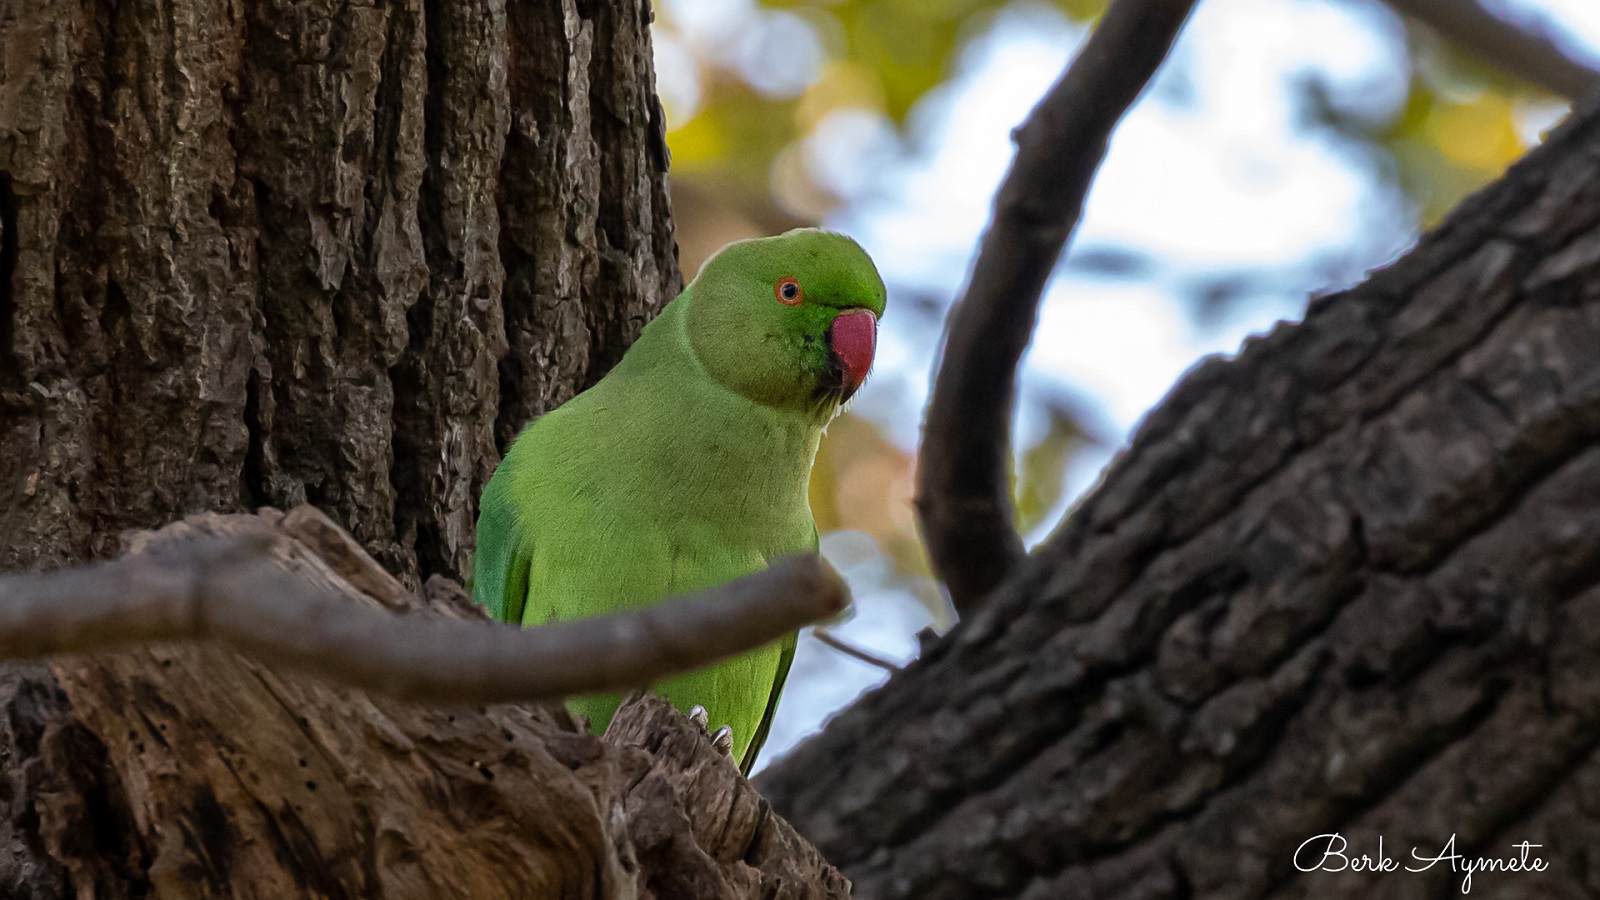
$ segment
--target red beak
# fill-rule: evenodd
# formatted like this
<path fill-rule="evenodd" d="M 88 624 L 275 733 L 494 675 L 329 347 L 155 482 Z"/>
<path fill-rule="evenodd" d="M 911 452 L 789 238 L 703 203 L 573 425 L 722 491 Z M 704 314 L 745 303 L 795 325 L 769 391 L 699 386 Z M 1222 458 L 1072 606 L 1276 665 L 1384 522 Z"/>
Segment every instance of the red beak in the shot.
<path fill-rule="evenodd" d="M 874 360 L 877 321 L 874 313 L 865 309 L 848 309 L 836 316 L 829 329 L 829 343 L 835 360 L 842 374 L 843 398 L 848 400 L 863 383 Z"/>

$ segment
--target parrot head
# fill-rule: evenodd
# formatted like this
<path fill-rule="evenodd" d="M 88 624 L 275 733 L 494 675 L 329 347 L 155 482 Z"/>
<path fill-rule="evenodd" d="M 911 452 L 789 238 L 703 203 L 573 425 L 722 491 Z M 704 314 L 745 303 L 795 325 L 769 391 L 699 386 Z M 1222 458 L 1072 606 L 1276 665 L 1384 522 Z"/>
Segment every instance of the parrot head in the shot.
<path fill-rule="evenodd" d="M 813 413 L 826 421 L 863 383 L 873 363 L 878 320 L 884 312 L 887 291 L 872 261 L 855 241 L 841 234 L 806 227 L 772 237 L 732 242 L 706 262 L 685 293 L 688 342 L 708 374 L 729 388 L 763 404 Z"/>

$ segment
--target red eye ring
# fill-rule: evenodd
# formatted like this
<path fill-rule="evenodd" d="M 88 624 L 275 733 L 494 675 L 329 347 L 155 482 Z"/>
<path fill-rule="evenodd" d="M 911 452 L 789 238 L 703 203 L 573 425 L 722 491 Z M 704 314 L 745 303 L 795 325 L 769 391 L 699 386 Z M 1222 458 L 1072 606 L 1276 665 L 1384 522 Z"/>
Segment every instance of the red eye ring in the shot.
<path fill-rule="evenodd" d="M 779 302 L 789 306 L 797 306 L 803 301 L 803 293 L 797 278 L 785 276 L 776 282 L 774 288 L 774 293 Z"/>

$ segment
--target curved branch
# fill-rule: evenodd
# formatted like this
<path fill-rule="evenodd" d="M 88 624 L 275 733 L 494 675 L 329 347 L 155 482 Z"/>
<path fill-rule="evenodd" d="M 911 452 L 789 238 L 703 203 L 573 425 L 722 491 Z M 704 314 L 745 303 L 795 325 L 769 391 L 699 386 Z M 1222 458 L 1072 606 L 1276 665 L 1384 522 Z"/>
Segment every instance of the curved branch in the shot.
<path fill-rule="evenodd" d="M 1394 10 L 1423 24 L 1448 41 L 1515 76 L 1560 96 L 1575 100 L 1600 90 L 1600 72 L 1587 67 L 1572 59 L 1546 37 L 1526 30 L 1491 13 L 1476 0 L 1386 0 Z"/>
<path fill-rule="evenodd" d="M 1115 0 L 1080 54 L 1014 134 L 1018 152 L 996 198 L 994 213 L 964 295 L 954 306 L 947 323 L 946 340 L 923 432 L 917 502 L 921 528 L 933 565 L 948 586 L 957 611 L 966 616 L 1024 555 L 1011 501 L 1009 432 L 1018 362 L 1031 336 L 1042 291 L 1077 221 L 1112 130 L 1163 61 L 1196 0 Z"/>
<path fill-rule="evenodd" d="M 787 557 L 768 570 L 674 602 L 622 614 L 526 629 L 418 615 L 397 615 L 351 602 L 327 579 L 314 577 L 284 551 L 290 541 L 270 534 L 206 539 L 184 547 L 44 574 L 0 576 L 0 661 L 184 639 L 213 639 L 266 662 L 399 699 L 474 704 L 552 699 L 579 693 L 632 689 L 668 674 L 701 666 L 775 639 L 810 622 L 836 614 L 847 602 L 843 581 L 814 557 Z"/>

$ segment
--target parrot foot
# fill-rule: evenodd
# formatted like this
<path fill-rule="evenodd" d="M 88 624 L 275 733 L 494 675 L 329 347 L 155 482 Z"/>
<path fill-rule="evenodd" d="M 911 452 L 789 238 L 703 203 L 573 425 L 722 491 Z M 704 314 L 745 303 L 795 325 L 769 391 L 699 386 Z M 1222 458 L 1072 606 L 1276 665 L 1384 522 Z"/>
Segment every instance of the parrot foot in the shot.
<path fill-rule="evenodd" d="M 723 725 L 710 735 L 713 746 L 723 755 L 731 757 L 733 746 L 733 735 L 731 727 L 727 725 Z"/>
<path fill-rule="evenodd" d="M 713 746 L 723 755 L 731 757 L 733 745 L 733 734 L 730 726 L 724 725 L 712 732 L 709 728 L 709 720 L 708 711 L 702 705 L 694 705 L 688 713 L 689 720 L 704 732 L 709 732 L 709 737 Z"/>

